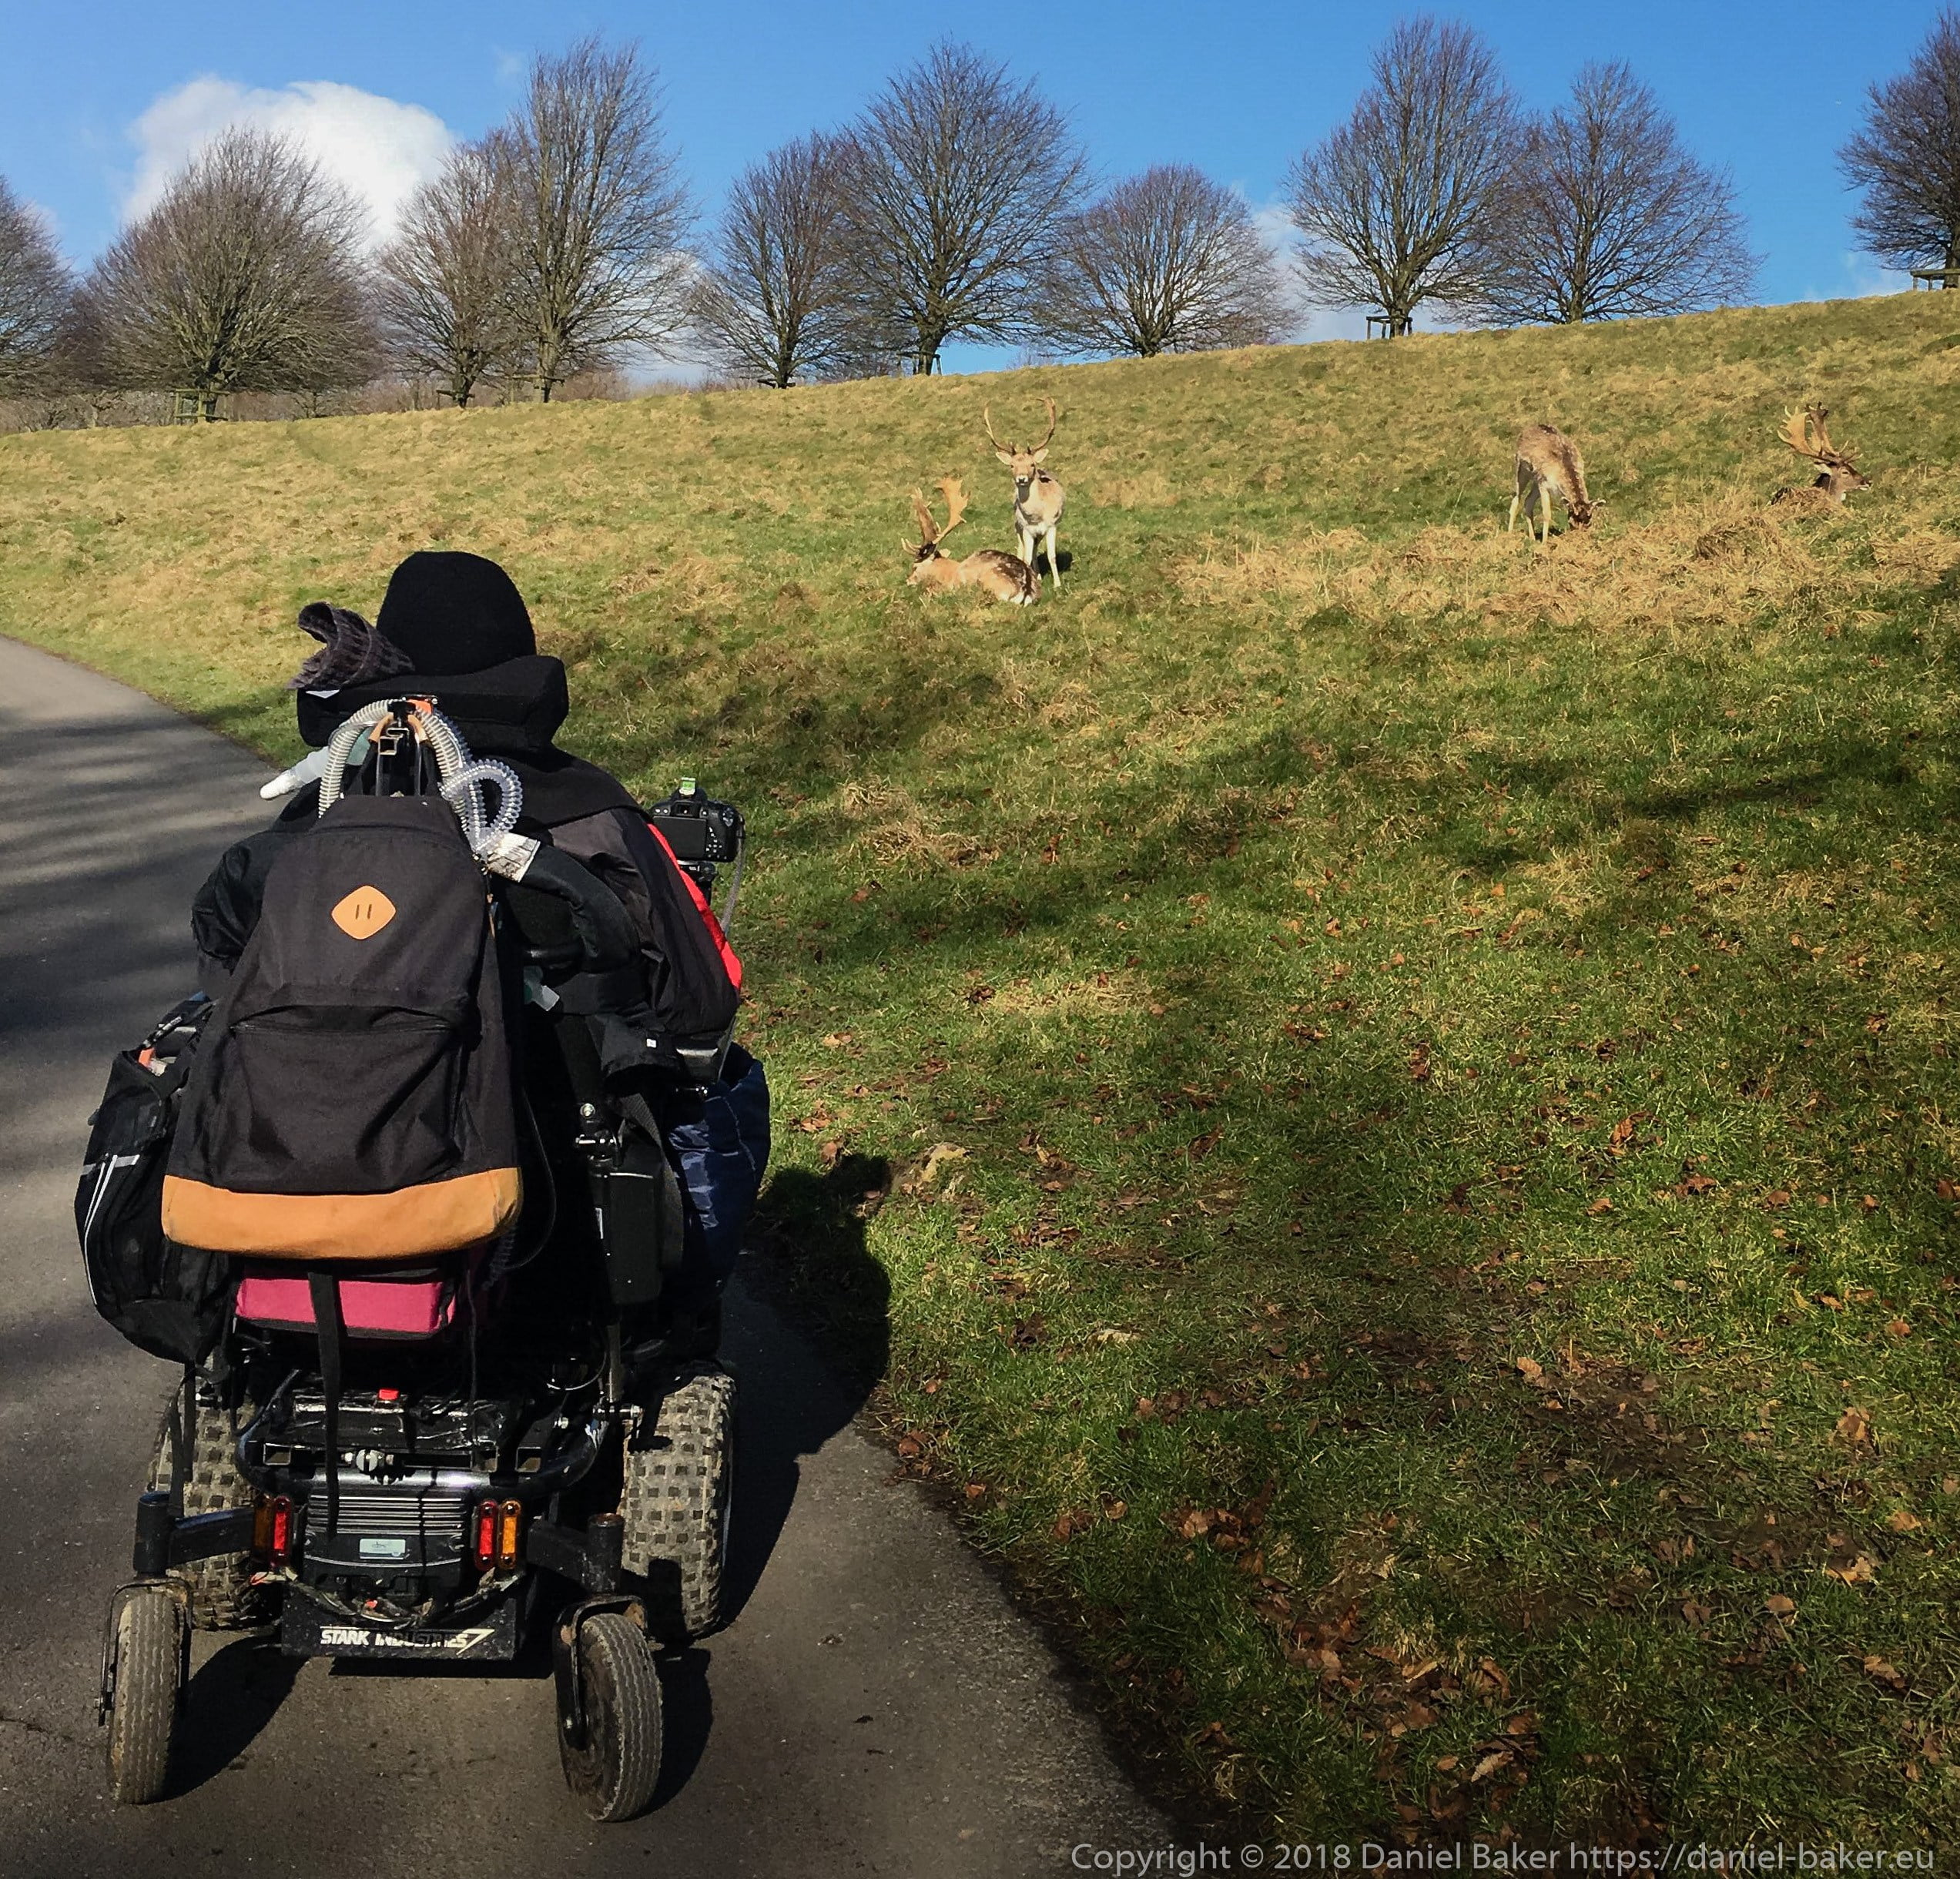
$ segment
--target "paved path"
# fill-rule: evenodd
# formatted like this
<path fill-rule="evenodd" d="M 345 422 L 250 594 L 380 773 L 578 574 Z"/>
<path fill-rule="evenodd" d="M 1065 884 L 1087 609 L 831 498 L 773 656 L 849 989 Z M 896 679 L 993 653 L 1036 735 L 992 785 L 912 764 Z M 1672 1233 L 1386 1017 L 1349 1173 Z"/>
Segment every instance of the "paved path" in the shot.
<path fill-rule="evenodd" d="M 826 1879 L 835 1874 L 1019 1879 L 1069 1871 L 1070 1846 L 1155 1842 L 1164 1830 L 1111 1763 L 1044 1648 L 949 1527 L 850 1426 L 851 1402 L 783 1325 L 737 1288 L 729 1351 L 745 1380 L 735 1522 L 751 1592 L 732 1627 L 692 1652 L 668 1676 L 668 1759 L 656 1810 L 628 1826 L 598 1828 L 569 1800 L 557 1767 L 549 1680 L 532 1674 L 421 1676 L 315 1661 L 297 1669 L 259 1640 L 199 1636 L 173 1798 L 143 1810 L 107 1805 L 94 1707 L 103 1603 L 128 1563 L 131 1509 L 173 1372 L 122 1344 L 92 1311 L 73 1239 L 71 1201 L 85 1127 L 108 1063 L 189 983 L 186 910 L 193 889 L 226 842 L 266 819 L 255 789 L 266 772 L 236 749 L 116 684 L 0 640 L 0 1876 L 34 1879 L 216 1874 L 408 1876 L 695 1873 L 714 1879 Z"/>

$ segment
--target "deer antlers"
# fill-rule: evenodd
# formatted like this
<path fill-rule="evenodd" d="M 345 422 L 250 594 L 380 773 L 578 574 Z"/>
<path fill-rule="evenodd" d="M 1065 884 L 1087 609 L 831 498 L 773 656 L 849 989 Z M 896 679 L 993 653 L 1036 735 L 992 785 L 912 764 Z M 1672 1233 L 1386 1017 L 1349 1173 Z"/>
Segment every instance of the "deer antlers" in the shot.
<path fill-rule="evenodd" d="M 1779 438 L 1799 454 L 1825 467 L 1851 467 L 1851 454 L 1833 446 L 1828 433 L 1828 408 L 1813 404 L 1800 412 L 1789 412 Z"/>
<path fill-rule="evenodd" d="M 937 487 L 947 503 L 949 518 L 944 529 L 940 531 L 942 537 L 959 525 L 963 517 L 967 501 L 961 481 L 957 477 L 946 477 L 939 480 Z"/>
<path fill-rule="evenodd" d="M 1044 399 L 1048 418 L 1047 430 L 1040 443 L 1024 454 L 1038 458 L 1051 442 L 1057 426 L 1057 407 L 1051 397 Z M 983 406 L 983 427 L 989 441 L 997 452 L 1010 457 L 1019 454 L 1011 444 L 1003 444 L 991 430 L 990 408 Z"/>
<path fill-rule="evenodd" d="M 911 500 L 925 545 L 935 545 L 962 522 L 967 500 L 960 479 L 949 477 L 940 479 L 936 486 L 947 504 L 948 519 L 943 528 L 936 524 L 921 492 L 913 491 Z"/>

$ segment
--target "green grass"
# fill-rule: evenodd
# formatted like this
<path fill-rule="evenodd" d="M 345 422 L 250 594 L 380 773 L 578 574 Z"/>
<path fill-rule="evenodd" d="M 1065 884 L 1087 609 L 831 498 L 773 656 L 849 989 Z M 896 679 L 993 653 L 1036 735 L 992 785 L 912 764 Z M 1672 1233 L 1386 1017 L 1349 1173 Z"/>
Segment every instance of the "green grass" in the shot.
<path fill-rule="evenodd" d="M 772 1241 L 786 1283 L 883 1386 L 874 1413 L 1072 1642 L 1139 1754 L 1192 1804 L 1315 1839 L 1476 1833 L 1928 1844 L 1954 1836 L 1960 1485 L 1954 1297 L 1955 644 L 1960 620 L 1960 314 L 1932 295 L 1576 332 L 1478 335 L 792 392 L 221 428 L 0 438 L 0 628 L 127 677 L 273 755 L 294 750 L 283 681 L 310 648 L 289 623 L 310 598 L 374 609 L 392 562 L 425 544 L 477 548 L 510 565 L 574 679 L 575 746 L 658 792 L 685 770 L 754 812 L 742 943 L 779 1109 Z M 952 471 L 975 493 L 969 545 L 1010 545 L 1006 484 L 980 438 L 980 404 L 1017 424 L 1056 395 L 1069 584 L 1026 613 L 906 591 L 907 492 Z M 1517 426 L 1544 415 L 1582 440 L 1604 519 L 1540 556 L 1501 531 Z M 1767 507 L 1800 467 L 1773 440 L 1783 410 L 1818 397 L 1877 481 L 1848 513 Z"/>

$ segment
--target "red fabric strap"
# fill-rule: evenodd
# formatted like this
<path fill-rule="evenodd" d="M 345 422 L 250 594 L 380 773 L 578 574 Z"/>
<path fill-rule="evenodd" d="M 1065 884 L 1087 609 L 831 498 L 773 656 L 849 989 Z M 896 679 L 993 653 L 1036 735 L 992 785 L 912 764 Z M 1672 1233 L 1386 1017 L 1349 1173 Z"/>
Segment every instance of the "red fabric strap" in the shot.
<path fill-rule="evenodd" d="M 656 825 L 648 822 L 648 829 L 675 867 L 716 947 L 731 983 L 739 991 L 742 983 L 742 967 L 704 893 L 691 874 L 680 865 L 665 836 Z"/>

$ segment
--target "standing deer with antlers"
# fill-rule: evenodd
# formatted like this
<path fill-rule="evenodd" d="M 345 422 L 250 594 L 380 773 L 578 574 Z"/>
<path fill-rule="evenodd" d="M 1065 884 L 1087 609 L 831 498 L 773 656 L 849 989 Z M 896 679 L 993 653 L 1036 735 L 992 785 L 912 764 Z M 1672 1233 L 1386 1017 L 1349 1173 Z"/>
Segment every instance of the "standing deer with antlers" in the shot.
<path fill-rule="evenodd" d="M 957 560 L 943 554 L 940 544 L 963 520 L 967 501 L 960 480 L 950 477 L 941 479 L 937 485 L 948 506 L 948 520 L 943 528 L 937 525 L 922 494 L 915 491 L 911 502 L 923 538 L 913 551 L 916 561 L 906 582 L 936 592 L 973 587 L 1007 604 L 1025 605 L 1035 600 L 1040 583 L 1027 561 L 1000 550 L 982 549 Z"/>
<path fill-rule="evenodd" d="M 1014 517 L 1020 557 L 1032 569 L 1035 568 L 1037 544 L 1044 546 L 1050 569 L 1058 589 L 1061 584 L 1057 544 L 1058 522 L 1064 507 L 1064 491 L 1058 481 L 1043 465 L 1056 427 L 1057 414 L 1054 400 L 1046 398 L 1048 429 L 1040 444 L 1027 450 L 1000 443 L 990 430 L 990 411 L 983 406 L 983 427 L 997 459 L 1011 471 L 1015 483 Z"/>
<path fill-rule="evenodd" d="M 1517 441 L 1515 465 L 1516 490 L 1510 507 L 1507 532 L 1513 531 L 1521 510 L 1529 534 L 1542 545 L 1549 543 L 1554 501 L 1564 504 L 1571 528 L 1587 528 L 1601 503 L 1590 499 L 1586 491 L 1583 459 L 1576 443 L 1553 426 L 1536 423 L 1526 426 Z"/>
<path fill-rule="evenodd" d="M 1828 408 L 1811 405 L 1800 413 L 1789 412 L 1779 437 L 1791 448 L 1817 464 L 1819 472 L 1811 485 L 1780 488 L 1772 498 L 1772 504 L 1801 500 L 1842 505 L 1849 493 L 1870 487 L 1870 479 L 1856 469 L 1848 452 L 1833 447 L 1828 432 Z"/>

